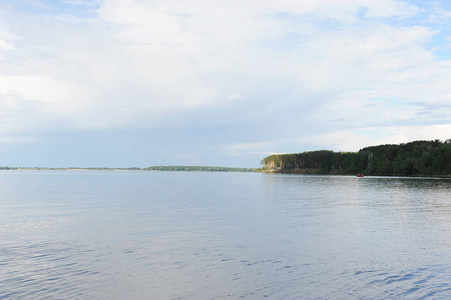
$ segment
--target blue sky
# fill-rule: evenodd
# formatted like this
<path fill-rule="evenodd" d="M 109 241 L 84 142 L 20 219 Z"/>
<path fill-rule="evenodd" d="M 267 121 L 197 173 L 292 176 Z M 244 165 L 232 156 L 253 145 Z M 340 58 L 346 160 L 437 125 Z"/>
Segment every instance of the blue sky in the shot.
<path fill-rule="evenodd" d="M 323 149 L 339 151 L 356 151 L 368 145 L 451 138 L 451 4 L 445 1 L 349 0 L 296 1 L 292 0 L 228 1 L 185 0 L 163 1 L 125 0 L 0 0 L 0 165 L 16 166 L 81 167 L 144 167 L 152 165 L 214 165 L 244 167 L 258 167 L 262 158 L 272 153 L 289 153 Z"/>

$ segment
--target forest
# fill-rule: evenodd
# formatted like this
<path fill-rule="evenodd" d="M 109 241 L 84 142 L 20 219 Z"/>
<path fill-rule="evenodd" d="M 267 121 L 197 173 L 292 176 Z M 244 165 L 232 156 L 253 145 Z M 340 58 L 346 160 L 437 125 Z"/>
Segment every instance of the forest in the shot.
<path fill-rule="evenodd" d="M 274 154 L 263 159 L 262 164 L 264 170 L 270 171 L 294 173 L 325 174 L 352 174 L 379 175 L 414 176 L 447 176 L 451 175 L 451 138 L 443 142 L 439 140 L 427 141 L 415 141 L 403 144 L 390 144 L 366 147 L 356 152 L 336 152 L 328 150 L 312 151 L 294 154 Z"/>

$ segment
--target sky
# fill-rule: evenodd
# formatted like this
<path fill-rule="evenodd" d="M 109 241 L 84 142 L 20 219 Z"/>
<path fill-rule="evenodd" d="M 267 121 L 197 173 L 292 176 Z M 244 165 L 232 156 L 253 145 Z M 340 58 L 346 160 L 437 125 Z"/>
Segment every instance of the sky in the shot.
<path fill-rule="evenodd" d="M 356 151 L 366 146 L 404 143 L 416 140 L 451 139 L 451 5 L 450 1 L 364 0 L 246 0 L 213 1 L 204 0 L 0 0 L 0 166 L 29 167 L 145 167 L 159 165 L 194 165 L 240 167 L 259 167 L 263 158 L 274 153 L 296 153 L 315 150 Z"/>

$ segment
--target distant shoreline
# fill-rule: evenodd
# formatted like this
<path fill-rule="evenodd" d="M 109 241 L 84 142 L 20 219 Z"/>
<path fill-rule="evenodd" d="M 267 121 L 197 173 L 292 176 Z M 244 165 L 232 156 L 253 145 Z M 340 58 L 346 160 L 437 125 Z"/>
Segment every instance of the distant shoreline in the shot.
<path fill-rule="evenodd" d="M 110 168 L 102 167 L 98 168 L 92 167 L 62 167 L 58 168 L 40 167 L 14 167 L 2 166 L 0 170 L 37 170 L 60 171 L 158 171 L 181 172 L 259 172 L 261 169 L 251 168 L 245 168 L 223 167 L 201 166 L 153 166 L 145 168 L 132 167 L 128 168 Z"/>
<path fill-rule="evenodd" d="M 168 169 L 159 169 L 160 167 L 138 168 L 60 168 L 32 167 L 0 167 L 0 170 L 8 170 L 15 171 L 13 170 L 26 171 L 107 171 L 128 172 L 132 171 L 149 172 L 225 172 L 248 173 L 282 174 L 310 175 L 314 176 L 316 175 L 339 176 L 354 176 L 353 174 L 333 173 L 323 173 L 310 169 L 268 169 L 264 170 L 255 168 L 240 168 L 218 167 L 206 167 L 202 170 L 192 169 L 197 167 L 186 166 L 182 168 L 191 168 L 191 170 L 181 169 L 172 169 L 173 167 L 169 165 Z M 374 177 L 394 177 L 417 178 L 423 177 L 426 178 L 432 178 L 451 179 L 451 175 L 426 175 L 422 174 L 410 175 L 368 175 Z M 214 168 L 213 170 L 209 170 L 208 168 Z M 228 169 L 230 170 L 223 170 Z"/>
<path fill-rule="evenodd" d="M 35 170 L 62 171 L 146 171 L 146 169 L 136 168 L 75 168 L 71 167 L 67 168 L 61 167 L 61 168 L 39 167 L 0 167 L 0 170 L 31 170 L 29 171 Z"/>

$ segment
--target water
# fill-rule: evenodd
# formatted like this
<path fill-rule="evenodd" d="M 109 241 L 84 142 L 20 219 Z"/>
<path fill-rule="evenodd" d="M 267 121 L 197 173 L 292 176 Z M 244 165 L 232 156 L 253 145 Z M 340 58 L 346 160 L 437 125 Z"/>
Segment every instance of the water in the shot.
<path fill-rule="evenodd" d="M 443 179 L 288 175 L 248 173 L 217 173 L 65 171 L 0 171 L 0 299 L 317 299 L 451 299 L 451 180 Z"/>

